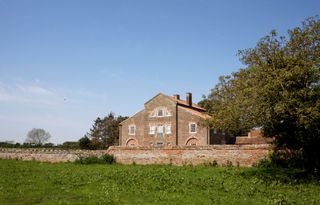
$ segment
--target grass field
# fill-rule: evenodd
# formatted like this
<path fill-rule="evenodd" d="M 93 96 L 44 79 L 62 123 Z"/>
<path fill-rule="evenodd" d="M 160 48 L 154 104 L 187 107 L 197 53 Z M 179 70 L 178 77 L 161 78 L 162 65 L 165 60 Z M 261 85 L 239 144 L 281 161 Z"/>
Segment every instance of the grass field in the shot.
<path fill-rule="evenodd" d="M 9 160 L 0 160 L 0 204 L 119 204 L 239 204 L 320 204 L 320 184 L 315 180 L 300 180 L 302 174 L 297 171 L 283 170 L 265 170 L 254 168 L 235 168 L 200 166 L 187 166 L 183 167 L 155 165 L 151 166 L 129 165 L 86 165 L 67 163 L 55 164 Z"/>

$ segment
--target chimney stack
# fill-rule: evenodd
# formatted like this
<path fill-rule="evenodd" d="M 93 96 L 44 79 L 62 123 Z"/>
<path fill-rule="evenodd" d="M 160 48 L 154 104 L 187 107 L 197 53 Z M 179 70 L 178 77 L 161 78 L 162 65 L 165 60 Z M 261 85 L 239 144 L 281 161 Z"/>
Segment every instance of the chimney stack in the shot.
<path fill-rule="evenodd" d="M 192 93 L 191 92 L 187 92 L 186 95 L 186 101 L 189 107 L 192 107 Z"/>
<path fill-rule="evenodd" d="M 178 94 L 174 94 L 173 96 L 176 100 L 180 100 L 180 95 Z"/>

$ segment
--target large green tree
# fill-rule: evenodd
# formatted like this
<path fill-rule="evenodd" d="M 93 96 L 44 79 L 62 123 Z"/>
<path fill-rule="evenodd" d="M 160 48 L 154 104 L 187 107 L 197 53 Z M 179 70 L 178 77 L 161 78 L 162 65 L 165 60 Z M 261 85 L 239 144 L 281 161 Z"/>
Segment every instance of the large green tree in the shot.
<path fill-rule="evenodd" d="M 302 151 L 306 168 L 312 168 L 319 167 L 320 145 L 320 22 L 318 17 L 313 17 L 305 20 L 300 27 L 289 30 L 286 37 L 280 36 L 274 31 L 260 40 L 254 48 L 247 49 L 239 52 L 240 59 L 246 67 L 235 73 L 229 76 L 220 78 L 220 82 L 205 99 L 199 103 L 205 107 L 213 114 L 213 118 L 209 121 L 212 125 L 229 130 L 234 134 L 240 133 L 256 126 L 261 126 L 265 136 L 275 137 L 275 145 Z"/>
<path fill-rule="evenodd" d="M 219 77 L 219 83 L 212 89 L 210 94 L 201 101 L 199 102 L 200 106 L 204 107 L 209 113 L 213 117 L 206 122 L 210 124 L 209 125 L 217 129 L 227 130 L 230 135 L 234 137 L 240 135 L 246 134 L 249 130 L 257 125 L 254 118 L 252 114 L 251 114 L 255 108 L 252 104 L 253 103 L 252 92 L 251 93 L 252 88 L 248 85 L 252 83 L 250 80 L 246 70 L 243 69 L 238 72 L 232 73 L 232 75 L 224 76 Z M 250 112 L 247 110 L 250 109 Z"/>
<path fill-rule="evenodd" d="M 107 147 L 113 145 L 118 145 L 119 143 L 119 124 L 124 120 L 128 118 L 128 117 L 119 116 L 115 116 L 115 114 L 111 112 L 108 115 L 103 118 L 98 117 L 94 122 L 93 126 L 92 127 L 87 135 L 90 139 L 91 141 L 91 145 L 94 147 Z"/>

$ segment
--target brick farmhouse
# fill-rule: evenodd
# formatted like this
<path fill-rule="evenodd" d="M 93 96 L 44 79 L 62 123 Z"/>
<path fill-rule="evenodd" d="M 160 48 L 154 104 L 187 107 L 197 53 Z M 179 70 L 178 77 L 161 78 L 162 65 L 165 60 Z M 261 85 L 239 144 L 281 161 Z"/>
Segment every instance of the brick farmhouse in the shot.
<path fill-rule="evenodd" d="M 202 146 L 212 144 L 225 144 L 225 132 L 219 132 L 204 125 L 203 121 L 210 117 L 203 108 L 192 102 L 192 93 L 186 93 L 186 100 L 181 100 L 179 95 L 169 96 L 159 93 L 144 104 L 144 109 L 138 112 L 126 120 L 120 123 L 120 138 L 119 140 L 120 146 L 150 146 L 163 147 L 193 145 Z"/>

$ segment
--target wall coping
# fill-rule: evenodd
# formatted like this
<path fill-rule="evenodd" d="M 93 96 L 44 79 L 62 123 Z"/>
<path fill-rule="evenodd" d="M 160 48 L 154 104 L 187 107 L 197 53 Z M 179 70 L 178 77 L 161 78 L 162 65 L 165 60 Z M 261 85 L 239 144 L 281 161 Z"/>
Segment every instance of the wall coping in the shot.
<path fill-rule="evenodd" d="M 24 153 L 22 152 L 37 153 L 60 153 L 75 154 L 80 153 L 78 154 L 85 153 L 105 153 L 108 151 L 106 150 L 90 150 L 72 149 L 62 149 L 44 148 L 0 148 L 0 152 L 6 152 L 13 153 L 17 152 Z"/>
<path fill-rule="evenodd" d="M 112 150 L 246 150 L 267 149 L 271 149 L 273 145 L 267 144 L 255 144 L 253 145 L 217 145 L 195 146 L 180 146 L 162 147 L 140 146 L 133 147 L 125 146 L 112 146 L 105 150 L 90 150 L 72 149 L 66 150 L 62 149 L 42 148 L 0 148 L 0 152 L 23 152 L 46 153 L 66 153 L 75 154 L 88 153 L 86 154 L 93 153 L 106 153 Z"/>
<path fill-rule="evenodd" d="M 109 147 L 109 150 L 214 150 L 212 149 L 219 150 L 243 150 L 262 149 L 271 149 L 273 145 L 267 144 L 255 144 L 253 145 L 216 145 L 196 146 L 181 146 L 161 147 L 141 146 L 129 147 L 131 146 L 113 146 Z"/>

